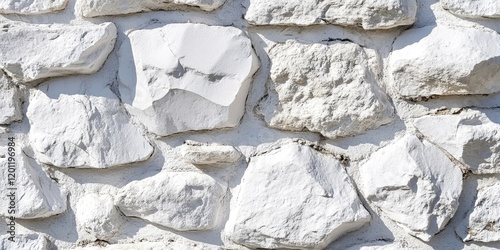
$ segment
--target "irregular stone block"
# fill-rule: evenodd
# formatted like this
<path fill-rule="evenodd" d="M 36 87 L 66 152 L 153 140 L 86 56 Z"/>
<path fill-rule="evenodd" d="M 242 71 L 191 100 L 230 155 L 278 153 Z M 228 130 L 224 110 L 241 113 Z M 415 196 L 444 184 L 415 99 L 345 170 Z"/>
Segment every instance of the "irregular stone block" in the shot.
<path fill-rule="evenodd" d="M 99 70 L 114 46 L 117 33 L 115 25 L 111 23 L 76 25 L 52 24 L 30 24 L 18 22 L 2 23 L 0 30 L 0 68 L 17 80 L 26 83 L 45 78 L 75 74 L 92 74 Z"/>
<path fill-rule="evenodd" d="M 378 62 L 375 55 L 356 44 L 349 42 L 337 42 L 326 44 L 304 44 L 294 41 L 288 41 L 284 43 L 275 45 L 269 52 L 271 63 L 270 76 L 268 82 L 268 94 L 259 104 L 257 112 L 261 114 L 269 126 L 284 130 L 298 131 L 307 130 L 320 133 L 325 136 L 331 138 L 360 134 L 366 131 L 391 122 L 393 118 L 394 109 L 378 86 L 375 71 L 378 66 Z"/>
<path fill-rule="evenodd" d="M 500 34 L 481 29 L 462 27 L 450 27 L 438 25 L 408 30 L 398 37 L 394 43 L 389 64 L 395 87 L 401 96 L 410 98 L 421 97 L 428 97 L 434 95 L 490 94 L 500 91 L 500 45 L 496 42 L 500 40 Z"/>
<path fill-rule="evenodd" d="M 251 158 L 249 165 L 245 172 L 238 190 L 234 195 L 229 220 L 224 229 L 229 239 L 239 244 L 254 248 L 305 248 L 322 249 L 334 240 L 346 233 L 360 228 L 372 219 L 361 203 L 354 187 L 340 162 L 332 156 L 324 155 L 308 147 L 295 144 L 287 144 L 278 149 Z"/>
<path fill-rule="evenodd" d="M 21 102 L 21 97 L 18 88 L 8 80 L 0 69 L 0 111 L 1 109 L 0 116 L 0 124 L 9 124 L 15 121 L 18 121 L 22 119 Z"/>
<path fill-rule="evenodd" d="M 487 242 L 500 241 L 500 225 L 499 221 L 500 215 L 500 184 L 498 184 L 483 186 L 478 189 L 477 198 L 473 209 L 468 216 L 468 233 L 464 240 L 465 241 L 476 241 Z"/>
<path fill-rule="evenodd" d="M 59 167 L 92 168 L 105 168 L 147 160 L 153 152 L 153 147 L 132 123 L 121 105 L 119 99 L 105 86 L 95 92 L 100 94 L 87 93 L 88 85 L 77 82 L 58 81 L 41 86 L 38 90 L 34 89 L 31 94 L 27 114 L 31 126 L 29 136 L 37 159 L 41 162 Z"/>
<path fill-rule="evenodd" d="M 182 9 L 188 7 L 197 7 L 205 11 L 212 11 L 223 5 L 226 0 L 148 0 L 143 0 L 139 1 L 133 0 L 78 0 L 77 5 L 77 11 L 81 13 L 86 17 L 91 17 L 111 15 L 119 15 L 149 11 L 160 10 L 171 10 Z"/>
<path fill-rule="evenodd" d="M 495 0 L 447 0 L 440 0 L 442 7 L 447 10 L 454 14 L 467 17 L 474 18 L 479 18 L 483 17 L 488 18 L 500 18 L 500 3 Z"/>
<path fill-rule="evenodd" d="M 327 23 L 345 26 L 360 26 L 367 30 L 392 28 L 397 26 L 413 24 L 416 18 L 417 4 L 415 0 L 397 0 L 375 1 L 341 0 L 275 0 L 271 1 L 265 0 L 250 0 L 250 5 L 245 17 L 251 24 L 258 25 L 299 25 L 301 26 Z"/>
<path fill-rule="evenodd" d="M 425 116 L 414 121 L 415 127 L 429 140 L 448 152 L 454 157 L 466 165 L 474 174 L 491 174 L 500 173 L 500 125 L 491 121 L 487 115 L 478 111 L 468 110 L 456 115 Z M 500 115 L 496 114 L 496 119 L 500 120 Z"/>
<path fill-rule="evenodd" d="M 117 233 L 118 233 L 121 225 L 121 217 L 116 207 L 114 206 L 113 197 L 107 194 L 86 194 L 78 200 L 75 210 L 75 214 L 77 226 L 77 230 L 80 237 L 90 241 L 101 240 L 107 241 Z"/>
<path fill-rule="evenodd" d="M 425 241 L 429 241 L 433 235 L 442 230 L 455 213 L 458 207 L 458 201 L 462 188 L 462 173 L 459 167 L 455 166 L 440 149 L 426 141 L 420 141 L 415 135 L 407 135 L 395 143 L 385 147 L 376 152 L 365 162 L 361 165 L 360 169 L 362 192 L 368 201 L 377 207 L 388 217 L 409 233 Z"/>
<path fill-rule="evenodd" d="M 153 176 L 139 181 L 135 181 L 121 188 L 115 198 L 115 205 L 127 216 L 139 217 L 144 220 L 181 231 L 196 230 L 206 230 L 213 229 L 216 225 L 222 199 L 225 191 L 214 179 L 207 175 L 193 172 L 169 172 L 163 171 Z"/>
<path fill-rule="evenodd" d="M 160 28 L 134 31 L 128 35 L 129 39 L 124 42 L 119 51 L 119 76 L 121 98 L 129 111 L 133 115 L 150 131 L 158 135 L 163 136 L 186 131 L 234 127 L 238 125 L 244 112 L 245 102 L 252 76 L 258 67 L 258 62 L 250 41 L 241 30 L 231 27 L 208 26 L 203 24 L 171 24 Z"/>
<path fill-rule="evenodd" d="M 204 144 L 192 142 L 188 142 L 188 143 L 181 146 L 180 152 L 184 160 L 190 163 L 200 165 L 216 164 L 225 163 L 233 163 L 239 160 L 242 156 L 242 154 L 232 146 L 223 145 L 219 144 Z"/>
<path fill-rule="evenodd" d="M 33 14 L 40 14 L 53 12 L 57 11 L 62 10 L 66 7 L 68 0 L 49 0 L 51 1 L 43 0 L 2 0 L 0 3 L 0 14 L 24 14 L 28 15 Z"/>
<path fill-rule="evenodd" d="M 4 235 L 0 236 L 0 249 L 11 250 L 9 249 L 16 250 L 49 250 L 49 242 L 46 237 L 39 234 L 22 234 L 20 235 L 16 235 L 13 242 L 8 239 L 10 235 Z"/>

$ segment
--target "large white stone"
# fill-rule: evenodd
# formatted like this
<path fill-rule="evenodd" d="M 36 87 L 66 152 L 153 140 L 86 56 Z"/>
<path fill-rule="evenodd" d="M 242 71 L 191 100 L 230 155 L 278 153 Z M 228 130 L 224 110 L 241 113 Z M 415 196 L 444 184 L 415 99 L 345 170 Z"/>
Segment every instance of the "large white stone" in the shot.
<path fill-rule="evenodd" d="M 462 27 L 450 27 L 438 25 L 408 30 L 398 37 L 394 43 L 390 59 L 390 68 L 395 88 L 402 96 L 412 98 L 439 95 L 489 94 L 500 91 L 500 44 L 496 42 L 500 40 L 500 34 L 481 29 Z"/>
<path fill-rule="evenodd" d="M 150 222 L 181 231 L 196 230 L 206 230 L 213 229 L 216 225 L 221 207 L 221 201 L 225 191 L 214 179 L 207 175 L 193 172 L 172 172 L 162 171 L 154 176 L 141 180 L 130 183 L 120 189 L 115 198 L 115 205 L 127 216 L 138 217 Z"/>
<path fill-rule="evenodd" d="M 53 12 L 61 10 L 65 8 L 67 4 L 68 0 L 2 0 L 0 3 L 0 14 L 40 14 Z"/>
<path fill-rule="evenodd" d="M 3 194 L 0 199 L 0 205 L 3 209 L 0 210 L 0 216 L 7 217 L 13 216 L 16 218 L 25 219 L 44 218 L 63 213 L 67 208 L 66 194 L 60 190 L 57 183 L 50 179 L 40 166 L 32 159 L 25 155 L 21 146 L 15 146 L 14 156 L 15 164 L 14 172 L 8 170 L 9 161 L 8 138 L 2 137 L 0 141 L 5 146 L 0 148 L 0 163 L 3 169 L 0 173 L 0 191 Z M 9 213 L 12 205 L 14 206 L 14 213 Z M 15 204 L 10 203 L 11 198 L 16 200 Z M 9 188 L 18 188 L 14 190 Z"/>
<path fill-rule="evenodd" d="M 499 221 L 500 215 L 500 183 L 495 183 L 497 184 L 480 187 L 478 191 L 474 207 L 468 218 L 467 236 L 464 239 L 464 241 L 478 241 L 485 242 L 500 241 L 500 225 Z"/>
<path fill-rule="evenodd" d="M 286 130 L 298 131 L 307 130 L 320 133 L 327 137 L 334 138 L 340 136 L 355 135 L 391 122 L 394 110 L 387 97 L 378 87 L 376 78 L 378 67 L 378 62 L 372 51 L 368 51 L 356 44 L 349 42 L 337 42 L 326 44 L 305 44 L 294 41 L 288 41 L 282 44 L 276 44 L 269 52 L 271 63 L 270 76 L 268 82 L 268 95 L 259 104 L 259 111 L 271 127 Z"/>
<path fill-rule="evenodd" d="M 78 82 L 56 81 L 39 87 L 39 90 L 33 89 L 30 96 L 30 103 L 26 114 L 31 127 L 29 137 L 37 158 L 41 162 L 59 167 L 98 168 L 104 168 L 141 161 L 148 159 L 153 151 L 153 147 L 132 123 L 121 105 L 119 100 L 107 87 L 103 86 L 97 91 L 100 95 L 96 95 L 87 92 L 88 85 Z"/>
<path fill-rule="evenodd" d="M 112 196 L 108 194 L 87 194 L 78 199 L 75 209 L 75 215 L 77 226 L 77 230 L 81 240 L 91 240 L 89 241 L 102 240 L 107 241 L 112 237 L 119 232 L 122 220 L 118 209 L 115 207 Z"/>
<path fill-rule="evenodd" d="M 147 127 L 149 131 L 161 136 L 192 130 L 200 130 L 231 127 L 237 126 L 244 112 L 245 102 L 252 76 L 258 67 L 258 62 L 250 41 L 241 30 L 231 27 L 209 26 L 202 24 L 171 24 L 160 28 L 134 31 L 128 35 L 129 39 L 122 44 L 119 53 L 119 76 L 121 98 L 127 105 L 128 111 Z"/>
<path fill-rule="evenodd" d="M 77 11 L 86 17 L 92 17 L 110 15 L 118 15 L 149 11 L 158 10 L 171 10 L 182 9 L 188 7 L 199 7 L 201 10 L 210 11 L 214 10 L 223 5 L 226 0 L 139 0 L 141 1 L 133 0 L 78 0 L 77 5 Z"/>
<path fill-rule="evenodd" d="M 242 156 L 242 154 L 232 146 L 217 144 L 204 144 L 192 142 L 187 142 L 180 147 L 180 152 L 184 160 L 190 163 L 200 165 L 218 164 L 229 163 L 233 163 L 239 160 Z"/>
<path fill-rule="evenodd" d="M 12 122 L 17 121 L 22 119 L 21 106 L 21 97 L 18 88 L 5 76 L 0 69 L 0 124 L 8 124 Z"/>
<path fill-rule="evenodd" d="M 371 219 L 370 215 L 362 205 L 348 176 L 339 161 L 332 156 L 322 154 L 307 146 L 302 146 L 294 143 L 284 145 L 273 151 L 251 158 L 248 168 L 245 172 L 238 190 L 234 195 L 229 220 L 225 228 L 225 232 L 229 239 L 239 244 L 254 248 L 306 248 L 321 249 L 345 233 L 358 229 Z"/>
<path fill-rule="evenodd" d="M 426 141 L 420 141 L 415 135 L 407 135 L 393 144 L 385 147 L 376 152 L 365 162 L 360 167 L 361 182 L 362 192 L 368 201 L 380 209 L 383 213 L 410 234 L 428 242 L 433 235 L 442 230 L 455 213 L 458 207 L 458 201 L 462 188 L 462 173 L 459 167 L 454 165 L 440 149 Z"/>
<path fill-rule="evenodd" d="M 475 18 L 479 18 L 483 17 L 488 18 L 500 18 L 500 2 L 496 0 L 440 0 L 442 7 L 447 10 L 454 14 L 467 17 Z"/>
<path fill-rule="evenodd" d="M 298 25 L 303 26 L 308 25 L 330 23 L 345 26 L 361 26 L 365 29 L 369 30 L 374 29 L 385 29 L 403 25 L 409 25 L 413 24 L 416 18 L 417 6 L 416 0 L 396 0 L 374 1 L 341 0 L 255 0 L 250 0 L 250 5 L 245 17 L 251 24 L 258 25 Z"/>
<path fill-rule="evenodd" d="M 55 24 L 30 24 L 18 22 L 7 22 L 1 24 L 0 33 L 0 68 L 6 71 L 12 77 L 24 83 L 44 78 L 75 74 L 91 74 L 99 70 L 114 46 L 117 33 L 115 25 L 111 23 L 77 25 Z"/>
<path fill-rule="evenodd" d="M 453 157 L 462 162 L 474 173 L 479 174 L 487 174 L 500 173 L 500 124 L 494 122 L 485 114 L 478 111 L 469 110 L 455 115 L 446 115 L 426 116 L 415 120 L 414 123 L 417 129 L 428 139 L 451 154 Z M 496 119 L 500 120 L 500 113 L 496 113 Z M 493 112 L 489 114 L 493 115 Z"/>
<path fill-rule="evenodd" d="M 49 242 L 45 236 L 38 234 L 22 234 L 14 236 L 14 243 L 9 239 L 10 235 L 4 235 L 0 236 L 0 249 L 9 250 L 49 250 Z"/>

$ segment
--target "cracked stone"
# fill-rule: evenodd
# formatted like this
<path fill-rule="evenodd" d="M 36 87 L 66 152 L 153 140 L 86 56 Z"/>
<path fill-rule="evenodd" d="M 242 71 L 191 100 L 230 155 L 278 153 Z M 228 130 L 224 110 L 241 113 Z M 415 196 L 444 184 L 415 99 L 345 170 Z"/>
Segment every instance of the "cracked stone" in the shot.
<path fill-rule="evenodd" d="M 242 154 L 232 146 L 223 145 L 219 144 L 204 144 L 192 142 L 188 142 L 180 147 L 180 152 L 184 160 L 190 163 L 198 165 L 220 164 L 223 163 L 233 163 L 238 161 L 242 156 Z"/>
<path fill-rule="evenodd" d="M 500 3 L 496 0 L 473 0 L 475 1 L 467 0 L 440 0 L 442 7 L 447 10 L 454 14 L 461 16 L 472 18 L 500 18 Z"/>
<path fill-rule="evenodd" d="M 0 14 L 23 14 L 27 15 L 36 14 L 41 14 L 59 11 L 64 9 L 69 1 L 67 0 L 49 0 L 51 1 L 43 0 L 2 0 L 0 3 Z"/>
<path fill-rule="evenodd" d="M 18 88 L 5 76 L 0 69 L 0 111 L 1 109 L 0 118 L 0 124 L 9 124 L 15 121 L 18 121 L 22 119 L 21 101 L 21 97 Z"/>

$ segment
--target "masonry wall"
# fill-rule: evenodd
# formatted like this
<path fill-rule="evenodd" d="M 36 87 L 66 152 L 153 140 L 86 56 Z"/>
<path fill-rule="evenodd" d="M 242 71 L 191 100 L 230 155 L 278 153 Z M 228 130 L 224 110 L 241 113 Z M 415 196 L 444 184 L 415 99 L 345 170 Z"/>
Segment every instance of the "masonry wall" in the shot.
<path fill-rule="evenodd" d="M 0 249 L 397 249 L 500 249 L 500 18 L 500 4 L 492 0 L 389 0 L 385 1 L 327 0 L 170 0 L 166 1 L 80 0 L 0 0 L 0 214 L 6 222 L 1 224 Z"/>

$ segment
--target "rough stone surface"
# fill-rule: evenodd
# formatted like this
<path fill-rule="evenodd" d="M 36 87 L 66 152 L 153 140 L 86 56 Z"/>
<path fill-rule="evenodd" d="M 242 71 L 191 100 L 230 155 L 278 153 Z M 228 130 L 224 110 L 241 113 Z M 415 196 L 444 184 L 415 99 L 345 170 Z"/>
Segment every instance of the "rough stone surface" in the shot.
<path fill-rule="evenodd" d="M 254 248 L 308 248 L 321 249 L 340 236 L 348 232 L 358 229 L 370 220 L 370 216 L 361 203 L 351 182 L 339 161 L 331 156 L 324 155 L 308 147 L 295 144 L 287 144 L 276 150 L 258 156 L 252 157 L 243 177 L 238 191 L 235 195 L 235 206 L 230 212 L 230 217 L 225 229 L 229 239 L 239 244 Z"/>
<path fill-rule="evenodd" d="M 427 97 L 435 95 L 489 94 L 500 91 L 500 46 L 497 42 L 500 38 L 500 34 L 493 32 L 473 28 L 438 25 L 408 30 L 396 39 L 393 46 L 393 50 L 390 60 L 390 69 L 394 82 L 394 87 L 402 96 L 411 98 L 420 97 Z"/>
<path fill-rule="evenodd" d="M 459 114 L 453 115 L 426 116 L 415 120 L 414 124 L 419 131 L 428 139 L 451 154 L 455 158 L 465 164 L 473 173 L 480 174 L 489 174 L 500 173 L 500 124 L 494 122 L 484 113 L 472 110 L 467 110 Z M 496 114 L 495 120 L 500 120 L 500 114 Z M 492 118 L 495 113 L 489 113 Z"/>
<path fill-rule="evenodd" d="M 4 235 L 0 236 L 0 249 L 11 250 L 49 250 L 49 242 L 46 237 L 39 234 L 22 234 L 20 235 L 16 235 L 13 242 L 9 240 L 9 235 Z"/>
<path fill-rule="evenodd" d="M 78 10 L 84 17 L 91 17 L 111 15 L 119 15 L 142 12 L 157 10 L 162 10 L 181 9 L 187 7 L 196 7 L 206 11 L 211 11 L 216 9 L 223 5 L 226 0 L 152 0 L 143 0 L 139 1 L 129 0 L 125 1 L 121 0 L 78 0 Z"/>
<path fill-rule="evenodd" d="M 315 24 L 328 23 L 346 26 L 361 26 L 365 29 L 369 30 L 374 29 L 385 29 L 403 25 L 411 25 L 415 20 L 417 9 L 417 4 L 415 0 L 397 0 L 377 1 L 337 0 L 322 0 L 318 1 L 310 0 L 276 0 L 272 1 L 264 0 L 250 0 L 250 5 L 245 17 L 251 24 L 260 25 L 298 25 L 302 26 Z"/>
<path fill-rule="evenodd" d="M 161 136 L 192 130 L 200 130 L 231 127 L 237 126 L 244 112 L 244 107 L 247 94 L 252 75 L 258 69 L 258 60 L 252 48 L 250 41 L 241 30 L 231 27 L 208 26 L 203 24 L 172 24 L 150 30 L 137 30 L 128 35 L 130 40 L 123 43 L 120 49 L 119 69 L 120 91 L 122 99 L 127 105 L 129 112 L 136 117 L 152 132 Z"/>
<path fill-rule="evenodd" d="M 360 168 L 362 183 L 362 192 L 368 201 L 377 207 L 387 216 L 394 221 L 409 233 L 425 241 L 429 241 L 432 236 L 442 230 L 457 210 L 462 187 L 462 173 L 459 167 L 454 165 L 440 149 L 425 140 L 421 142 L 415 135 L 407 135 L 394 143 L 374 153 Z"/>
<path fill-rule="evenodd" d="M 30 125 L 30 139 L 38 160 L 44 163 L 60 167 L 93 168 L 104 168 L 141 161 L 148 159 L 153 152 L 153 148 L 148 141 L 131 122 L 115 95 L 106 87 L 102 87 L 98 96 L 87 93 L 85 89 L 87 85 L 73 82 L 60 81 L 46 84 L 31 92 L 27 115 Z"/>
<path fill-rule="evenodd" d="M 0 32 L 0 68 L 14 78 L 24 83 L 46 78 L 74 74 L 91 74 L 99 70 L 114 46 L 117 33 L 115 25 L 111 23 L 76 25 L 54 24 L 47 25 L 43 24 L 30 24 L 18 22 L 8 22 L 1 25 Z"/>
<path fill-rule="evenodd" d="M 293 41 L 288 41 L 283 44 L 277 44 L 269 52 L 269 56 L 272 63 L 268 83 L 268 95 L 259 105 L 260 112 L 264 117 L 265 121 L 273 128 L 296 131 L 307 130 L 320 133 L 325 136 L 331 138 L 360 134 L 369 129 L 373 129 L 392 121 L 394 109 L 383 92 L 378 87 L 375 72 L 371 70 L 372 64 L 377 69 L 377 61 L 372 55 L 360 46 L 349 42 L 336 42 L 329 44 L 304 44 Z"/>
<path fill-rule="evenodd" d="M 470 214 L 468 220 L 468 234 L 464 239 L 464 241 L 476 241 L 487 242 L 500 241 L 500 183 L 483 187 L 478 190 L 477 197 L 473 210 Z"/>
<path fill-rule="evenodd" d="M 0 116 L 0 124 L 8 124 L 12 122 L 17 121 L 22 119 L 21 98 L 18 88 L 8 80 L 1 70 L 0 73 L 0 111 L 1 109 Z"/>
<path fill-rule="evenodd" d="M 225 191 L 214 179 L 207 175 L 193 172 L 171 172 L 163 171 L 153 176 L 139 181 L 135 181 L 121 188 L 115 199 L 115 204 L 125 215 L 141 218 L 150 222 L 181 231 L 196 230 L 206 230 L 213 229 L 216 225 L 220 207 L 221 200 Z"/>
<path fill-rule="evenodd" d="M 500 18 L 500 3 L 495 0 L 440 0 L 442 7 L 454 14 L 467 17 L 475 18 L 479 18 L 483 17 L 488 18 Z"/>
<path fill-rule="evenodd" d="M 78 200 L 75 211 L 75 215 L 77 224 L 77 230 L 81 239 L 91 240 L 89 241 L 102 240 L 107 241 L 112 237 L 119 232 L 120 226 L 122 221 L 119 212 L 115 206 L 111 195 L 107 194 L 93 194 L 95 193 L 85 195 Z"/>
<path fill-rule="evenodd" d="M 43 0 L 2 0 L 0 3 L 0 14 L 40 14 L 53 12 L 61 10 L 65 8 L 67 4 L 68 0 L 49 0 L 51 1 Z"/>
<path fill-rule="evenodd" d="M 200 165 L 216 164 L 225 163 L 233 163 L 238 161 L 242 156 L 242 154 L 232 146 L 223 145 L 219 144 L 204 144 L 189 142 L 181 146 L 180 151 L 182 156 L 184 160 L 190 163 Z"/>

